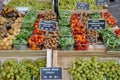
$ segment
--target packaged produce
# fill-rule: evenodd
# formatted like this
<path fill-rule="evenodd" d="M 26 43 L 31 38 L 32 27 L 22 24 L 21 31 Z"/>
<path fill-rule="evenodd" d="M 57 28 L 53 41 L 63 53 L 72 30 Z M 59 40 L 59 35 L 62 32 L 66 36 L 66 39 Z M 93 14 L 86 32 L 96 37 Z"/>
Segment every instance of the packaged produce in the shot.
<path fill-rule="evenodd" d="M 77 50 L 88 50 L 89 48 L 89 40 L 87 38 L 86 31 L 85 33 L 86 27 L 87 26 L 83 26 L 83 21 L 82 23 L 80 16 L 79 18 L 79 14 L 73 14 L 71 17 L 70 21 L 73 35 L 74 36 L 75 48 Z"/>
<path fill-rule="evenodd" d="M 58 44 L 60 35 L 61 35 L 59 31 L 55 31 L 57 32 L 48 32 L 44 41 L 44 47 L 47 49 L 57 49 L 58 48 Z"/>
<path fill-rule="evenodd" d="M 108 50 L 113 51 L 111 50 L 115 51 L 113 50 L 118 51 L 120 50 L 120 38 L 117 38 L 114 32 L 115 31 L 113 31 L 109 29 L 104 29 L 106 30 L 102 30 L 98 33 L 102 36 L 103 36 L 103 39 L 106 46 Z"/>
<path fill-rule="evenodd" d="M 109 13 L 111 12 L 101 12 L 101 15 L 104 19 L 105 17 L 106 22 L 111 26 L 109 27 L 116 27 L 117 25 L 117 20 Z"/>
<path fill-rule="evenodd" d="M 116 29 L 115 32 L 117 37 L 120 38 L 120 29 Z"/>
<path fill-rule="evenodd" d="M 74 46 L 74 41 L 73 36 L 63 36 L 61 37 L 60 38 L 59 44 L 60 46 L 61 51 L 62 50 L 72 50 Z"/>
<path fill-rule="evenodd" d="M 89 39 L 91 43 L 96 43 L 99 36 L 98 32 L 95 30 L 87 30 L 87 36 Z"/>
<path fill-rule="evenodd" d="M 43 43 L 45 42 L 43 42 L 45 38 L 45 37 L 46 36 L 42 35 L 35 34 L 31 36 L 28 41 L 29 45 L 29 47 L 33 50 L 41 50 L 43 47 Z"/>
<path fill-rule="evenodd" d="M 98 12 L 92 12 L 94 13 L 90 13 L 89 18 L 92 19 L 100 19 L 101 17 L 100 13 Z"/>

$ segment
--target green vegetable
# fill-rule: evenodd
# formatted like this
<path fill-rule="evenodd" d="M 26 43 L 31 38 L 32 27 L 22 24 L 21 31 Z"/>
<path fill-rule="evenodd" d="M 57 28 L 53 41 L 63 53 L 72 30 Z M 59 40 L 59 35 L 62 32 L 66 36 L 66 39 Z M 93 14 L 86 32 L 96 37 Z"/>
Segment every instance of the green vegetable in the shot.
<path fill-rule="evenodd" d="M 90 19 L 100 19 L 101 17 L 100 13 L 96 12 L 94 12 L 90 14 Z"/>
<path fill-rule="evenodd" d="M 61 26 L 60 31 L 63 37 L 64 36 L 72 36 L 71 29 L 72 28 L 66 27 L 62 27 Z"/>
<path fill-rule="evenodd" d="M 72 48 L 74 44 L 74 40 L 72 36 L 65 36 L 60 38 L 60 42 L 59 42 L 61 50 L 70 50 Z"/>
<path fill-rule="evenodd" d="M 102 30 L 98 33 L 102 36 L 103 36 L 104 42 L 106 45 L 109 51 L 110 50 L 115 50 L 120 51 L 120 38 L 118 38 L 116 37 L 114 32 L 113 31 L 109 29 L 104 29 L 106 30 Z"/>

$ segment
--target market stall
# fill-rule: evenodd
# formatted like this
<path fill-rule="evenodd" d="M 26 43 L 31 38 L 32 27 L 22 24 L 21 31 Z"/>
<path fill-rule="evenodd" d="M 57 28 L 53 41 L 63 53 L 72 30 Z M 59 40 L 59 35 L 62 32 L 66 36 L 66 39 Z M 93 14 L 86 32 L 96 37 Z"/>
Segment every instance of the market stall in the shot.
<path fill-rule="evenodd" d="M 0 79 L 10 80 L 19 80 L 20 76 L 22 80 L 25 79 L 24 76 L 27 76 L 25 80 L 39 80 L 44 78 L 49 80 L 53 79 L 68 80 L 99 80 L 114 80 L 119 80 L 120 78 L 120 30 L 118 20 L 109 9 L 110 0 L 23 0 L 25 1 L 19 0 L 9 0 L 6 2 L 4 2 L 4 6 L 2 6 L 0 13 L 0 51 L 1 69 Z M 17 72 L 9 70 L 6 73 L 6 68 L 16 68 Z M 19 71 L 19 69 L 26 69 L 20 74 L 16 75 Z M 57 73 L 57 69 L 60 74 L 59 76 Z M 54 74 L 50 73 L 54 71 Z M 21 75 L 25 75 L 23 76 L 21 77 Z"/>

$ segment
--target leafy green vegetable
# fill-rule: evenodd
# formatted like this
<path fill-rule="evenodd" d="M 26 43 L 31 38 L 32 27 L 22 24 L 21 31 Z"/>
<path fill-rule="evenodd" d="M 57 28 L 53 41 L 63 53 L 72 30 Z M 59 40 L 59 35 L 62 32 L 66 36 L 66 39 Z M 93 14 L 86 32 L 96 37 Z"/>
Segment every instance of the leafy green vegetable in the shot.
<path fill-rule="evenodd" d="M 104 29 L 106 30 L 102 30 L 98 33 L 103 36 L 104 42 L 106 45 L 109 51 L 110 50 L 115 50 L 120 51 L 120 38 L 118 38 L 116 37 L 114 32 L 113 31 L 109 29 Z"/>
<path fill-rule="evenodd" d="M 72 36 L 65 36 L 60 38 L 60 42 L 59 42 L 61 50 L 70 50 L 72 48 L 74 44 L 74 40 Z"/>
<path fill-rule="evenodd" d="M 22 29 L 18 36 L 16 38 L 13 42 L 15 44 L 27 44 L 28 42 L 29 37 L 31 36 L 34 28 L 33 29 L 33 25 L 36 19 L 38 14 L 37 11 L 33 11 L 35 10 L 31 11 L 27 14 L 25 15 L 22 23 Z"/>
<path fill-rule="evenodd" d="M 89 15 L 90 19 L 100 19 L 101 17 L 100 13 L 96 12 L 94 12 Z"/>

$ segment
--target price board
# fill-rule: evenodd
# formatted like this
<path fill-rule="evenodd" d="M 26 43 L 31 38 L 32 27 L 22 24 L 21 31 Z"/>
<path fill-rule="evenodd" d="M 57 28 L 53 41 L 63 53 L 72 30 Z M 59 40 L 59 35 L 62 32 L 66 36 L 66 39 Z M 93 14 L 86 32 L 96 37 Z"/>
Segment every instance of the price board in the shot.
<path fill-rule="evenodd" d="M 92 20 L 88 20 L 88 29 L 90 30 L 94 30 L 105 29 L 105 24 L 106 24 L 105 20 L 94 20 L 90 19 Z"/>
<path fill-rule="evenodd" d="M 109 4 L 109 0 L 96 0 L 96 5 L 104 5 Z"/>
<path fill-rule="evenodd" d="M 45 68 L 41 68 L 41 80 L 62 80 L 62 68 L 60 67 L 43 67 Z"/>
<path fill-rule="evenodd" d="M 79 2 L 77 2 L 77 9 L 89 10 L 89 3 Z"/>
<path fill-rule="evenodd" d="M 40 22 L 40 26 L 38 27 L 42 30 L 51 31 L 56 31 L 57 25 L 58 27 L 58 22 L 56 21 L 51 21 L 41 20 Z"/>

